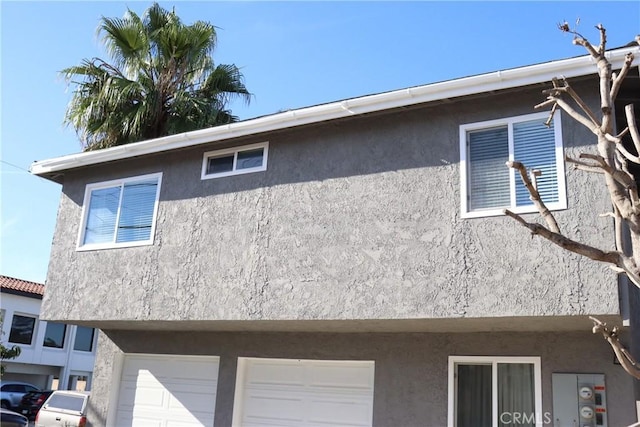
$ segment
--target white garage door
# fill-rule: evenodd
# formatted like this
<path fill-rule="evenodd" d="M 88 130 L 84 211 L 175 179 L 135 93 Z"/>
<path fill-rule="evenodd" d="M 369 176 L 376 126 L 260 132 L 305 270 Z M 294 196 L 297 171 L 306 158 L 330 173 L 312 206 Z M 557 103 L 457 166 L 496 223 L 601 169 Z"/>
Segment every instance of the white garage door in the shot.
<path fill-rule="evenodd" d="M 238 362 L 238 374 L 236 386 L 233 421 L 234 426 L 254 427 L 259 426 L 371 426 L 373 409 L 374 369 L 374 361 L 332 361 L 240 358 Z"/>
<path fill-rule="evenodd" d="M 158 355 L 125 355 L 123 365 L 118 398 L 117 413 L 114 425 L 118 427 L 132 426 L 157 427 L 170 427 L 213 426 L 218 378 L 219 358 L 206 356 Z"/>

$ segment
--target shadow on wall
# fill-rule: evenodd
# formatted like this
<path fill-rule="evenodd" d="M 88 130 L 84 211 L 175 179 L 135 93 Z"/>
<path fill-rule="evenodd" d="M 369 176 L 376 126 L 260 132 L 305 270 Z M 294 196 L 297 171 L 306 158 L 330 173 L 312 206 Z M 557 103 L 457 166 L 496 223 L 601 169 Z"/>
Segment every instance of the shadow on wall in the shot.
<path fill-rule="evenodd" d="M 88 405 L 87 410 L 87 427 L 102 427 L 106 425 L 106 418 L 102 412 L 98 410 L 93 403 L 90 395 L 87 405 Z"/>

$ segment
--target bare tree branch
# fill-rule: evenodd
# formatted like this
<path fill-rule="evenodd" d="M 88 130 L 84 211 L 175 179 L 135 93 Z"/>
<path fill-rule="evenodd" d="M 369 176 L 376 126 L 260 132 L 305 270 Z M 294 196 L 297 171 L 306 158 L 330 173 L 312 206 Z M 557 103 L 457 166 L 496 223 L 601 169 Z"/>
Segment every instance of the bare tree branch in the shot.
<path fill-rule="evenodd" d="M 556 101 L 556 99 L 552 97 L 548 97 L 547 101 L 545 101 L 541 103 L 534 106 L 535 109 L 545 108 L 550 105 L 553 105 L 555 109 Z"/>
<path fill-rule="evenodd" d="M 625 107 L 625 114 L 627 122 L 628 129 L 633 142 L 637 152 L 640 154 L 640 133 L 636 124 L 635 117 L 634 108 L 634 104 L 630 104 Z"/>
<path fill-rule="evenodd" d="M 589 167 L 601 168 L 603 171 L 611 176 L 629 192 L 629 196 L 633 207 L 638 207 L 640 203 L 638 199 L 637 185 L 632 175 L 631 175 L 626 171 L 614 168 L 609 165 L 603 157 L 587 153 L 582 153 L 579 158 L 586 158 L 594 161 L 598 163 L 598 165 L 591 165 L 581 162 L 579 164 Z M 572 162 L 577 163 L 577 160 Z M 622 145 L 618 146 L 622 148 Z"/>
<path fill-rule="evenodd" d="M 581 123 L 595 134 L 597 135 L 601 125 L 596 125 L 587 118 L 578 112 L 565 101 L 561 98 L 557 98 L 556 101 L 559 106 L 568 114 L 577 121 Z"/>
<path fill-rule="evenodd" d="M 598 248 L 575 241 L 559 233 L 552 231 L 540 224 L 528 222 L 523 218 L 507 209 L 504 214 L 514 219 L 524 226 L 529 229 L 532 234 L 541 236 L 560 247 L 574 253 L 585 256 L 593 260 L 609 263 L 618 267 L 624 271 L 632 282 L 640 289 L 640 277 L 637 272 L 637 267 L 632 259 L 617 251 L 604 251 Z"/>
<path fill-rule="evenodd" d="M 573 240 L 559 233 L 552 231 L 540 224 L 536 223 L 532 223 L 527 221 L 519 215 L 514 213 L 507 209 L 503 212 L 530 230 L 533 235 L 539 235 L 559 246 L 570 251 L 587 257 L 594 260 L 610 263 L 618 266 L 624 269 L 620 261 L 621 254 L 616 251 L 605 251 Z"/>
<path fill-rule="evenodd" d="M 546 94 L 550 96 L 554 99 L 560 97 L 562 93 L 568 94 L 584 112 L 594 125 L 599 127 L 601 124 L 599 120 L 588 106 L 569 84 L 563 76 L 562 81 L 562 86 L 560 86 L 558 79 L 553 79 L 554 89 L 543 90 L 543 94 Z"/>
<path fill-rule="evenodd" d="M 605 28 L 599 24 L 600 44 L 596 48 L 584 37 L 565 22 L 558 25 L 559 29 L 574 35 L 573 43 L 582 46 L 596 61 L 599 83 L 601 118 L 597 116 L 573 89 L 564 78 L 551 80 L 553 87 L 542 92 L 548 96 L 546 100 L 535 106 L 536 109 L 552 107 L 546 123 L 548 127 L 558 106 L 577 122 L 589 129 L 597 138 L 597 148 L 599 155 L 582 153 L 577 160 L 566 155 L 565 160 L 579 170 L 603 174 L 614 210 L 600 216 L 613 217 L 615 233 L 615 251 L 607 251 L 575 241 L 561 233 L 553 215 L 540 199 L 536 184 L 535 174 L 528 178 L 525 166 L 518 162 L 506 162 L 509 167 L 519 170 L 522 180 L 538 210 L 547 223 L 547 227 L 538 223 L 526 221 L 523 217 L 508 210 L 503 211 L 506 215 L 516 220 L 534 235 L 538 235 L 566 250 L 609 265 L 617 273 L 624 273 L 635 286 L 640 287 L 640 202 L 635 177 L 629 170 L 629 163 L 640 164 L 640 135 L 632 105 L 626 106 L 625 111 L 628 127 L 614 136 L 614 124 L 613 105 L 633 64 L 633 54 L 627 54 L 623 65 L 619 73 L 613 73 L 611 64 L 606 56 L 607 37 Z M 601 334 L 609 343 L 625 371 L 640 380 L 640 366 L 619 341 L 617 327 L 610 328 L 598 319 L 590 317 L 593 322 L 593 332 Z M 637 154 L 632 154 L 623 144 L 623 138 L 628 132 L 631 136 Z M 625 246 L 625 232 L 631 241 L 631 250 Z M 640 46 L 640 35 L 635 40 Z M 576 109 L 574 105 L 579 106 L 583 113 Z"/>
<path fill-rule="evenodd" d="M 582 99 L 573 89 L 565 79 L 565 87 L 567 92 L 571 97 L 580 107 L 591 120 L 594 124 L 599 126 L 601 125 L 600 121 L 586 103 Z"/>
<path fill-rule="evenodd" d="M 614 214 L 613 218 L 614 220 L 615 236 L 615 240 L 616 250 L 621 253 L 624 253 L 623 226 L 622 218 L 619 212 L 614 205 Z"/>
<path fill-rule="evenodd" d="M 621 69 L 619 73 L 614 77 L 610 92 L 612 100 L 615 100 L 623 81 L 626 77 L 628 72 L 631 67 L 634 57 L 634 55 L 630 52 L 625 56 L 625 60 Z"/>
<path fill-rule="evenodd" d="M 589 41 L 578 33 L 576 32 L 571 32 L 577 36 L 573 41 L 574 44 L 582 46 L 591 54 L 591 56 L 597 59 L 600 56 L 598 52 Z"/>
<path fill-rule="evenodd" d="M 600 44 L 598 50 L 598 51 L 602 57 L 606 51 L 606 42 L 607 40 L 606 35 L 606 31 L 602 24 L 597 24 L 596 27 L 599 30 L 600 34 Z"/>
<path fill-rule="evenodd" d="M 539 193 L 527 175 L 527 171 L 525 167 L 521 162 L 514 161 L 510 161 L 505 164 L 511 168 L 518 170 L 523 182 L 530 194 L 530 198 L 551 230 L 556 233 L 560 232 L 558 225 L 554 217 L 541 199 Z"/>
<path fill-rule="evenodd" d="M 575 170 L 579 170 L 591 173 L 595 173 L 604 174 L 605 172 L 600 168 L 596 166 L 589 166 L 576 164 L 573 168 Z"/>
<path fill-rule="evenodd" d="M 624 157 L 627 160 L 637 164 L 640 164 L 640 157 L 632 154 L 623 146 L 621 142 L 616 143 L 616 148 Z"/>
<path fill-rule="evenodd" d="M 565 161 L 576 165 L 580 165 L 591 168 L 600 168 L 600 166 L 598 163 L 597 165 L 585 162 L 581 160 L 575 159 L 567 155 L 565 157 Z M 604 173 L 604 171 L 600 170 L 601 173 Z"/>
<path fill-rule="evenodd" d="M 556 113 L 558 107 L 558 103 L 554 103 L 550 112 L 549 116 L 545 122 L 545 126 L 550 127 L 552 121 L 555 113 Z"/>
<path fill-rule="evenodd" d="M 594 325 L 592 330 L 594 334 L 600 333 L 611 346 L 617 358 L 624 370 L 636 379 L 640 379 L 640 368 L 634 358 L 619 340 L 617 327 L 610 329 L 607 327 L 606 323 L 602 322 L 596 318 L 592 316 L 588 317 L 592 320 Z"/>

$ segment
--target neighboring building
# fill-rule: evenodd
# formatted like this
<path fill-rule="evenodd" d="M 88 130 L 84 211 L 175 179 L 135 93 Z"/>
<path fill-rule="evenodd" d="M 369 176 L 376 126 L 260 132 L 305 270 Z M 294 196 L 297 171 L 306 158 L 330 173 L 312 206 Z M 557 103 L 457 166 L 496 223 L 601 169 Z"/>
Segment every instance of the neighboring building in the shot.
<path fill-rule="evenodd" d="M 31 383 L 43 389 L 60 389 L 89 390 L 91 386 L 98 333 L 94 328 L 40 320 L 41 305 L 45 287 L 41 284 L 0 275 L 0 316 L 2 328 L 1 342 L 6 346 L 18 345 L 21 349 L 21 353 L 17 358 L 1 361 L 6 368 L 3 381 L 22 381 Z"/>
<path fill-rule="evenodd" d="M 633 381 L 614 360 L 608 343 L 591 333 L 589 315 L 620 324 L 628 311 L 627 288 L 610 268 L 566 252 L 542 239 L 531 239 L 527 230 L 500 213 L 504 206 L 519 212 L 534 212 L 526 193 L 503 163 L 510 156 L 543 170 L 539 189 L 566 229 L 593 244 L 611 248 L 614 228 L 596 214 L 610 210 L 609 197 L 597 174 L 565 173 L 564 155 L 592 149 L 593 135 L 559 111 L 550 129 L 541 125 L 549 113 L 533 111 L 549 81 L 560 74 L 570 79 L 589 105 L 599 108 L 595 67 L 589 57 L 578 57 L 284 112 L 228 125 L 33 163 L 32 173 L 63 185 L 43 305 L 43 318 L 101 328 L 89 420 L 95 425 L 121 426 L 136 423 L 159 425 L 287 425 L 415 426 L 542 425 L 551 421 L 620 427 L 636 420 Z M 637 47 L 611 51 L 611 62 L 619 68 L 625 54 Z M 621 92 L 637 97 L 637 76 Z"/>

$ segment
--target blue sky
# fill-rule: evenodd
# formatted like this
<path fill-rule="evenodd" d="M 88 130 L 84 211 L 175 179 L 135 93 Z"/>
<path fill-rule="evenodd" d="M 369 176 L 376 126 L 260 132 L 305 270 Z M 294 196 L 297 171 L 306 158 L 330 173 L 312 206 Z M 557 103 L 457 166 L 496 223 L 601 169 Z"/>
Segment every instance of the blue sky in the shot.
<path fill-rule="evenodd" d="M 557 31 L 556 24 L 564 20 L 574 23 L 580 17 L 579 30 L 595 42 L 598 34 L 592 27 L 600 21 L 609 29 L 609 47 L 624 45 L 640 32 L 640 2 L 579 2 L 194 2 L 159 2 L 165 8 L 174 7 L 183 21 L 206 20 L 218 26 L 218 47 L 213 57 L 217 63 L 234 63 L 242 68 L 248 89 L 255 95 L 250 105 L 233 104 L 234 113 L 244 119 L 284 110 L 558 59 L 584 54 L 581 49 L 571 44 L 571 36 Z M 127 7 L 141 14 L 150 2 L 131 1 L 127 2 L 33 2 L 0 0 L 0 185 L 1 205 L 0 274 L 44 283 L 60 195 L 61 186 L 31 175 L 27 171 L 33 161 L 79 152 L 80 147 L 74 131 L 63 127 L 62 121 L 70 93 L 57 71 L 78 63 L 84 58 L 105 57 L 95 31 L 101 16 L 122 16 Z"/>

